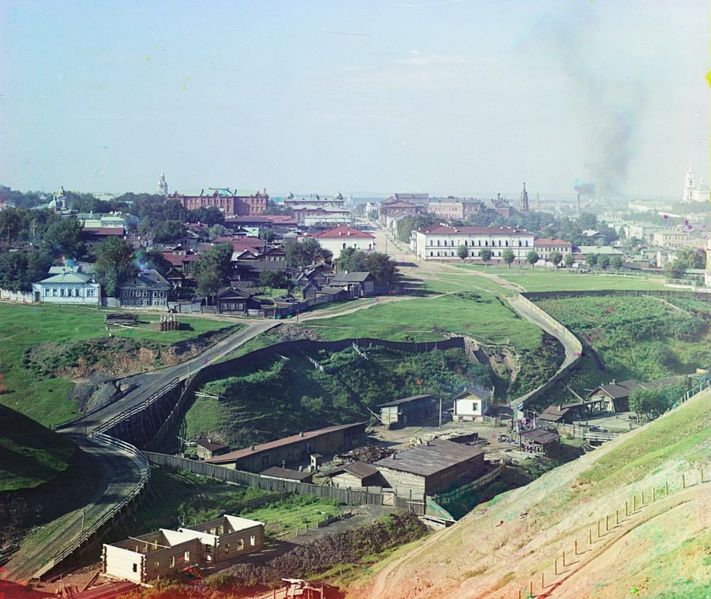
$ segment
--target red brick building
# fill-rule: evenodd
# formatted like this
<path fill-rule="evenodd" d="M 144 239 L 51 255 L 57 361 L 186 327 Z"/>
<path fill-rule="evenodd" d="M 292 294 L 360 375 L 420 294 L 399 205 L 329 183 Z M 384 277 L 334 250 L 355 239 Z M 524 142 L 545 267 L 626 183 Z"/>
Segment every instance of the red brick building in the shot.
<path fill-rule="evenodd" d="M 215 207 L 222 211 L 226 217 L 243 216 L 252 216 L 266 213 L 269 201 L 269 195 L 265 192 L 258 192 L 253 195 L 236 195 L 222 191 L 216 191 L 210 195 L 204 195 L 192 196 L 173 194 L 170 198 L 179 200 L 185 209 L 192 210 L 200 208 Z"/>

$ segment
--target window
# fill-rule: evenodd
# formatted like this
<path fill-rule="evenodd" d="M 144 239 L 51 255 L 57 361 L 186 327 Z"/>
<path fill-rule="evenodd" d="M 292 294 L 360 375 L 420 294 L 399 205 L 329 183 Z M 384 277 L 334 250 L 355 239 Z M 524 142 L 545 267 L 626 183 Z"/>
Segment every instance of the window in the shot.
<path fill-rule="evenodd" d="M 189 562 L 190 560 L 190 553 L 189 551 L 185 551 L 184 554 L 183 559 L 184 557 L 184 562 Z"/>
<path fill-rule="evenodd" d="M 251 535 L 250 538 L 250 544 L 251 546 L 255 546 L 256 544 L 256 537 L 253 535 Z"/>
<path fill-rule="evenodd" d="M 154 570 L 157 571 L 160 569 L 160 563 L 161 562 L 157 561 L 155 562 L 154 563 Z"/>
<path fill-rule="evenodd" d="M 138 564 L 134 563 L 132 565 L 132 572 L 136 573 L 138 570 Z"/>
<path fill-rule="evenodd" d="M 45 297 L 46 297 L 50 295 L 49 290 L 50 292 L 49 288 L 45 288 Z"/>
<path fill-rule="evenodd" d="M 62 288 L 60 290 L 60 295 L 61 297 L 65 297 L 65 290 L 66 289 Z"/>
<path fill-rule="evenodd" d="M 238 551 L 239 550 L 243 550 L 244 548 L 244 541 L 243 539 L 239 539 Z"/>
<path fill-rule="evenodd" d="M 86 293 L 86 297 L 93 297 L 94 295 L 94 290 L 92 289 L 87 289 Z"/>
<path fill-rule="evenodd" d="M 175 556 L 171 556 L 171 568 L 175 567 L 176 565 L 176 558 Z"/>

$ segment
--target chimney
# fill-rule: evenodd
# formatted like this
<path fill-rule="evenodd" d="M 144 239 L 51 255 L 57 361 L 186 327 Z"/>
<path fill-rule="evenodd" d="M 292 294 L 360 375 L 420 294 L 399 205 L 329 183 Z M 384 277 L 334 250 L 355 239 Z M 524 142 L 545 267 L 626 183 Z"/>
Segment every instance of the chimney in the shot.
<path fill-rule="evenodd" d="M 255 451 L 256 450 L 255 445 L 252 445 L 251 448 L 252 451 Z"/>
<path fill-rule="evenodd" d="M 397 453 L 395 450 L 391 456 L 391 457 L 394 461 L 397 457 Z"/>
<path fill-rule="evenodd" d="M 303 438 L 305 435 L 306 434 L 302 431 L 299 436 Z"/>

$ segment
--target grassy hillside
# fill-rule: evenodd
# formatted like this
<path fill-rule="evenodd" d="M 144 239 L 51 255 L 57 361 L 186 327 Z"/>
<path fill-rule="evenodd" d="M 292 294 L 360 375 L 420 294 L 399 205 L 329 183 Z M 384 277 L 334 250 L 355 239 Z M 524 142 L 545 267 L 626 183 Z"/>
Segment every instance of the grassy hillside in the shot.
<path fill-rule="evenodd" d="M 160 332 L 158 328 L 159 314 L 141 314 L 139 327 L 131 329 L 117 329 L 112 331 L 114 341 L 109 341 L 104 321 L 105 311 L 84 307 L 70 307 L 43 305 L 0 304 L 0 373 L 2 377 L 0 388 L 0 402 L 46 425 L 50 425 L 70 419 L 76 414 L 76 403 L 71 398 L 73 386 L 72 375 L 85 377 L 92 370 L 91 360 L 103 359 L 107 367 L 122 361 L 131 366 L 127 361 L 134 357 L 136 367 L 152 365 L 178 343 L 184 343 L 199 336 L 230 326 L 228 322 L 198 318 L 179 318 L 185 328 L 177 331 Z M 141 348 L 145 345 L 151 355 L 141 353 Z M 117 338 L 125 344 L 118 348 Z"/>
<path fill-rule="evenodd" d="M 708 324 L 711 319 L 711 305 L 702 301 L 675 299 L 674 304 L 653 297 L 639 296 L 584 296 L 536 301 L 539 306 L 569 328 L 598 353 L 604 364 L 604 370 L 600 369 L 590 356 L 584 357 L 579 367 L 569 380 L 570 387 L 581 393 L 603 382 L 633 378 L 645 381 L 692 373 L 697 369 L 711 367 L 711 335 Z"/>
<path fill-rule="evenodd" d="M 257 364 L 250 364 L 233 376 L 206 384 L 203 390 L 216 397 L 199 397 L 187 413 L 185 420 L 187 436 L 192 439 L 204 433 L 221 438 L 236 446 L 242 446 L 324 426 L 371 419 L 371 411 L 380 403 L 418 393 L 433 393 L 448 398 L 469 383 L 490 384 L 488 369 L 469 363 L 462 350 L 433 351 L 417 354 L 376 348 L 363 348 L 367 357 L 361 356 L 352 349 L 331 353 L 323 351 L 308 355 L 303 354 L 291 355 L 285 360 L 277 356 Z M 309 358 L 316 360 L 324 370 L 317 369 Z"/>
<path fill-rule="evenodd" d="M 444 596 L 510 598 L 533 583 L 536 597 L 542 593 L 540 574 L 544 572 L 545 591 L 557 597 L 623 598 L 642 597 L 706 597 L 711 584 L 711 532 L 708 515 L 711 504 L 711 483 L 701 484 L 699 466 L 706 465 L 705 479 L 709 481 L 711 434 L 711 390 L 706 391 L 663 417 L 545 475 L 525 487 L 503 494 L 478 508 L 451 528 L 438 533 L 414 550 L 398 555 L 381 566 L 375 576 L 349 588 L 349 596 L 393 599 Z M 686 474 L 691 487 L 684 489 L 682 474 Z M 567 551 L 567 566 L 562 566 L 562 551 Z M 609 532 L 604 529 L 605 517 L 609 516 Z M 642 508 L 641 491 L 645 492 L 645 504 Z M 625 516 L 626 502 L 631 513 Z M 599 536 L 596 523 L 602 522 Z M 577 540 L 579 553 L 573 552 Z M 555 572 L 557 558 L 559 573 Z"/>
<path fill-rule="evenodd" d="M 35 487 L 56 477 L 68 469 L 71 458 L 77 450 L 76 446 L 64 437 L 45 428 L 36 422 L 0 404 L 0 493 Z"/>

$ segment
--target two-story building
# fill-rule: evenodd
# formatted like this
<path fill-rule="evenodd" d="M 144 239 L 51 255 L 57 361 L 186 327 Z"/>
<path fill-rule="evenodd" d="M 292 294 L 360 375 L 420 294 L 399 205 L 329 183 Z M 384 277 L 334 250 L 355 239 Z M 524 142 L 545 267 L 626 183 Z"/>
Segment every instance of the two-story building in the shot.
<path fill-rule="evenodd" d="M 572 253 L 572 243 L 561 239 L 547 238 L 536 238 L 534 241 L 534 249 L 539 256 L 540 259 L 548 261 L 551 255 L 556 253 L 560 254 L 563 258 L 567 255 Z"/>
<path fill-rule="evenodd" d="M 494 227 L 437 225 L 413 231 L 411 241 L 412 249 L 419 258 L 426 260 L 458 260 L 458 247 L 463 246 L 468 249 L 470 258 L 480 258 L 482 251 L 486 249 L 491 250 L 493 261 L 500 261 L 505 250 L 511 250 L 517 259 L 524 260 L 528 252 L 534 249 L 534 235 L 526 230 L 507 227 Z"/>
<path fill-rule="evenodd" d="M 314 235 L 314 237 L 321 247 L 333 253 L 333 259 L 338 259 L 343 249 L 352 248 L 365 252 L 372 252 L 375 248 L 375 238 L 372 234 L 344 224 L 329 230 Z"/>

